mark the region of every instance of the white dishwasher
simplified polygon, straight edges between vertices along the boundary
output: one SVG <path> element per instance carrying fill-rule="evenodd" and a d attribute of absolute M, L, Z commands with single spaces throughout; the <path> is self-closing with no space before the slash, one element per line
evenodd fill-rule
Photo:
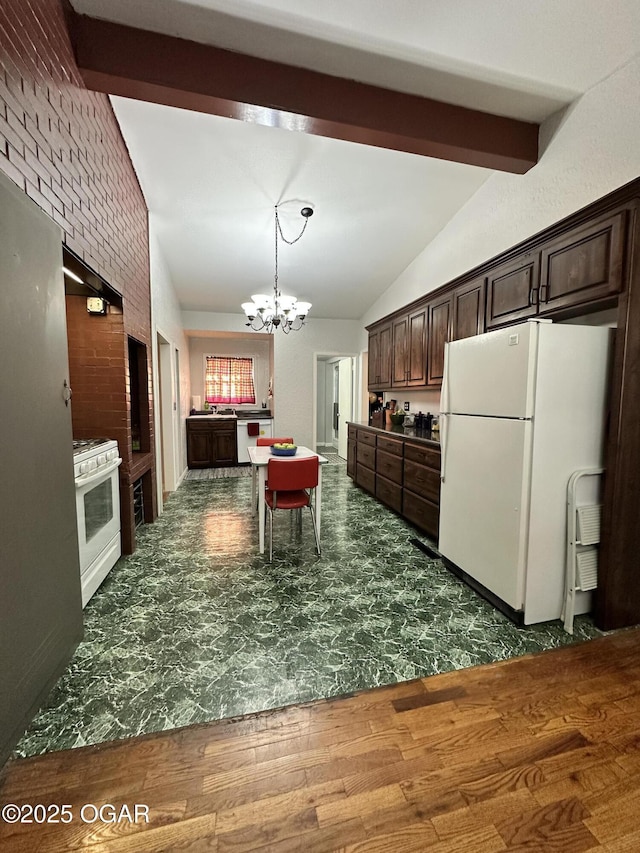
<path fill-rule="evenodd" d="M 273 437 L 273 419 L 270 417 L 243 417 L 238 413 L 237 428 L 237 456 L 238 464 L 248 464 L 250 461 L 247 448 L 256 446 L 258 437 Z M 252 436 L 248 433 L 254 433 Z"/>

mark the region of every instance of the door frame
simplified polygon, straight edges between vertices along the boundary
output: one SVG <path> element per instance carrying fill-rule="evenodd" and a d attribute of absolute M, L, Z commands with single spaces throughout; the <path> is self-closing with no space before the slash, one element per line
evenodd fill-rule
<path fill-rule="evenodd" d="M 176 398 L 176 390 L 179 379 L 176 375 L 176 347 L 168 336 L 157 326 L 154 331 L 154 340 L 156 355 L 156 375 L 153 381 L 158 392 L 156 396 L 154 418 L 156 426 L 156 460 L 158 513 L 162 511 L 164 493 L 176 490 L 179 484 L 179 473 L 177 437 L 178 429 L 178 402 Z"/>
<path fill-rule="evenodd" d="M 312 447 L 314 450 L 317 446 L 317 434 L 318 362 L 329 359 L 352 358 L 352 378 L 351 401 L 352 419 L 357 418 L 359 398 L 360 376 L 360 361 L 361 353 L 352 351 L 348 352 L 333 351 L 325 352 L 322 351 L 313 353 L 313 376 L 312 399 Z"/>

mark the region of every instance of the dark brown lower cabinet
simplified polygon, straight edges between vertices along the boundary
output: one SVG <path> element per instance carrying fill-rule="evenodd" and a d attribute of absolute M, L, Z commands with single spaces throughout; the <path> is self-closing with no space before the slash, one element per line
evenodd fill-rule
<path fill-rule="evenodd" d="M 426 500 L 409 490 L 405 489 L 403 499 L 403 516 L 417 527 L 424 531 L 432 537 L 437 539 L 439 526 L 439 507 L 430 501 Z"/>
<path fill-rule="evenodd" d="M 353 445 L 354 471 L 346 470 L 355 483 L 433 538 L 437 539 L 439 518 L 440 470 L 440 449 L 437 443 L 430 442 L 372 427 L 348 424 L 348 440 Z"/>
<path fill-rule="evenodd" d="M 395 483 L 376 473 L 376 481 L 375 494 L 376 498 L 393 509 L 398 513 L 402 513 L 402 501 L 403 493 L 402 486 Z"/>
<path fill-rule="evenodd" d="M 376 497 L 398 513 L 402 512 L 403 449 L 403 443 L 396 440 L 387 439 L 383 436 L 377 436 L 376 465 Z"/>
<path fill-rule="evenodd" d="M 235 420 L 227 420 L 221 421 L 213 420 L 187 420 L 187 463 L 189 469 L 232 466 L 237 464 L 237 451 L 236 424 Z"/>
<path fill-rule="evenodd" d="M 369 492 L 375 495 L 375 484 L 376 478 L 375 471 L 361 464 L 357 464 L 356 469 L 356 475 L 355 480 L 357 485 Z"/>
<path fill-rule="evenodd" d="M 403 513 L 406 518 L 433 537 L 437 539 L 439 526 L 440 468 L 440 450 L 432 447 L 408 442 L 405 447 Z"/>
<path fill-rule="evenodd" d="M 347 448 L 347 472 L 350 477 L 354 478 L 356 469 L 356 440 L 349 437 Z"/>

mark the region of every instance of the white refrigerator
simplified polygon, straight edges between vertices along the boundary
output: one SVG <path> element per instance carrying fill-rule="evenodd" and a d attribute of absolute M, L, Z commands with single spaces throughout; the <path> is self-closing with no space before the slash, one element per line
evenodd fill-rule
<path fill-rule="evenodd" d="M 564 598 L 567 482 L 574 470 L 602 466 L 611 329 L 536 321 L 529 322 L 446 344 L 441 408 L 442 476 L 440 506 L 439 550 L 447 562 L 463 572 L 517 621 L 529 624 L 560 618 Z M 590 593 L 578 593 L 576 614 L 590 610 Z"/>

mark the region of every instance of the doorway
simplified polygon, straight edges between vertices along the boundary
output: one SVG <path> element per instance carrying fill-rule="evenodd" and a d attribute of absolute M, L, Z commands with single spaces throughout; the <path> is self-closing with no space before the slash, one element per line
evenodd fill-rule
<path fill-rule="evenodd" d="M 315 415 L 314 419 L 315 435 L 315 447 L 320 451 L 333 452 L 345 460 L 347 455 L 347 422 L 353 420 L 355 416 L 357 365 L 356 355 L 348 354 L 316 354 L 316 368 L 315 372 L 316 390 L 314 397 Z"/>

